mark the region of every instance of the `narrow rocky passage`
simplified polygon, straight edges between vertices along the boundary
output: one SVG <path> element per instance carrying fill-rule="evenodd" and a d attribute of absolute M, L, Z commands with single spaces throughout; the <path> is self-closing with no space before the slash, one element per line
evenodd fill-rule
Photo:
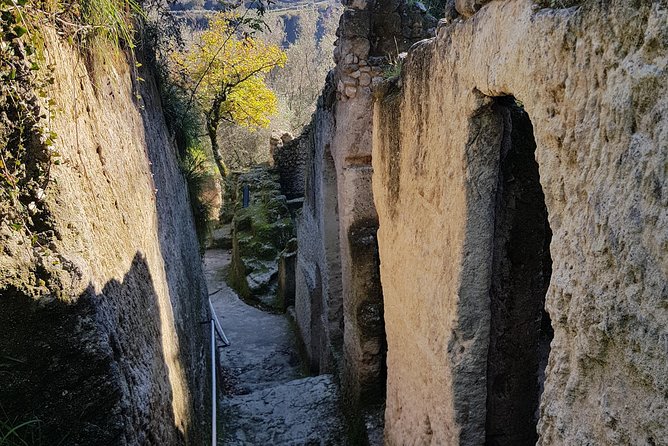
<path fill-rule="evenodd" d="M 230 261 L 230 251 L 214 249 L 206 252 L 204 264 L 209 290 L 215 293 L 210 298 L 231 345 L 220 349 L 220 364 L 225 380 L 221 383 L 222 395 L 219 406 L 219 445 L 338 445 L 345 444 L 342 418 L 339 407 L 339 392 L 331 374 L 305 378 L 294 329 L 285 315 L 267 313 L 243 302 L 225 282 L 226 271 Z"/>

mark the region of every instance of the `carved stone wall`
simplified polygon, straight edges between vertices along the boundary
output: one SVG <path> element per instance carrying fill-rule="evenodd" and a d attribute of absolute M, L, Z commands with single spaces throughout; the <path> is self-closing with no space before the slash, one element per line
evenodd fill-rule
<path fill-rule="evenodd" d="M 585 2 L 569 9 L 547 9 L 528 0 L 456 3 L 465 18 L 441 23 L 437 38 L 421 42 L 408 53 L 399 82 L 385 86 L 374 112 L 373 189 L 380 224 L 378 235 L 388 348 L 388 369 L 385 444 L 405 444 L 407 439 L 418 444 L 529 444 L 537 438 L 520 436 L 537 426 L 538 444 L 661 444 L 668 435 L 668 366 L 666 345 L 668 320 L 668 171 L 668 13 L 664 1 Z M 511 407 L 522 420 L 503 420 L 502 407 Z M 534 139 L 538 178 L 527 152 Z M 545 315 L 536 308 L 547 284 Z M 503 330 L 519 330 L 510 344 Z M 531 413 L 534 399 L 540 398 L 539 411 Z M 546 210 L 550 228 L 543 223 Z M 519 122 L 512 113 L 524 114 Z"/>
<path fill-rule="evenodd" d="M 336 68 L 330 73 L 324 93 L 310 127 L 299 139 L 306 142 L 308 157 L 306 161 L 304 207 L 297 226 L 299 243 L 297 268 L 295 310 L 297 322 L 311 360 L 312 371 L 337 371 L 341 376 L 352 419 L 362 427 L 370 410 L 365 409 L 382 403 L 385 396 L 385 337 L 383 319 L 383 306 L 376 235 L 378 223 L 371 192 L 371 165 L 372 85 L 381 82 L 390 62 L 397 62 L 397 52 L 403 52 L 416 41 L 435 32 L 436 20 L 427 15 L 423 7 L 402 1 L 354 1 L 345 2 L 346 7 L 340 21 L 335 56 Z"/>
<path fill-rule="evenodd" d="M 336 372 L 341 363 L 343 334 L 342 294 L 336 173 L 330 150 L 334 127 L 335 88 L 330 75 L 324 89 L 311 125 L 301 137 L 310 142 L 308 146 L 305 176 L 305 194 L 303 207 L 297 223 L 298 240 L 295 309 L 297 323 L 309 357 L 311 369 L 315 372 L 324 373 Z"/>

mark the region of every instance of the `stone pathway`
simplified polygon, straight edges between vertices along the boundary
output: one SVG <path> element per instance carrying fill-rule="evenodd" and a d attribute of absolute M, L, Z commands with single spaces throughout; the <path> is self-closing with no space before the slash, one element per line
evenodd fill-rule
<path fill-rule="evenodd" d="M 222 385 L 225 394 L 219 405 L 219 445 L 345 445 L 343 424 L 339 406 L 339 391 L 331 376 L 304 377 L 296 338 L 293 327 L 285 316 L 267 313 L 244 303 L 224 282 L 226 268 L 230 261 L 230 251 L 214 249 L 206 252 L 204 264 L 209 290 L 218 292 L 211 296 L 211 300 L 231 346 L 220 349 L 220 361 L 226 380 Z"/>

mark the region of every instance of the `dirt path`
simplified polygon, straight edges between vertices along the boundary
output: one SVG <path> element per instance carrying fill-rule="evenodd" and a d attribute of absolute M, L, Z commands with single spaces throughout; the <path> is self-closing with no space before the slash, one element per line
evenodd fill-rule
<path fill-rule="evenodd" d="M 206 252 L 204 264 L 209 290 L 220 290 L 210 298 L 231 345 L 220 350 L 220 362 L 225 372 L 227 382 L 223 383 L 225 394 L 219 404 L 219 445 L 344 445 L 342 419 L 339 409 L 339 392 L 330 374 L 306 378 L 302 372 L 302 365 L 293 328 L 286 316 L 267 313 L 244 303 L 224 282 L 226 268 L 230 261 L 230 253 L 225 250 L 210 250 Z"/>

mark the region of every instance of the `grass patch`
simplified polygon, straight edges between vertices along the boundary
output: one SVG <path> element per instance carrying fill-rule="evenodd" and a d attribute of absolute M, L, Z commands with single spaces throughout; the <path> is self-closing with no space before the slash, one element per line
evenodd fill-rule
<path fill-rule="evenodd" d="M 16 422 L 0 421 L 0 446 L 31 446 L 43 444 L 41 432 L 41 422 L 37 419 L 31 419 L 23 422 Z"/>
<path fill-rule="evenodd" d="M 88 25 L 95 36 L 99 36 L 114 43 L 115 45 L 119 46 L 123 43 L 127 45 L 130 49 L 134 49 L 135 24 L 139 21 L 145 20 L 145 14 L 140 4 L 134 0 L 80 0 L 80 20 L 84 25 Z"/>

